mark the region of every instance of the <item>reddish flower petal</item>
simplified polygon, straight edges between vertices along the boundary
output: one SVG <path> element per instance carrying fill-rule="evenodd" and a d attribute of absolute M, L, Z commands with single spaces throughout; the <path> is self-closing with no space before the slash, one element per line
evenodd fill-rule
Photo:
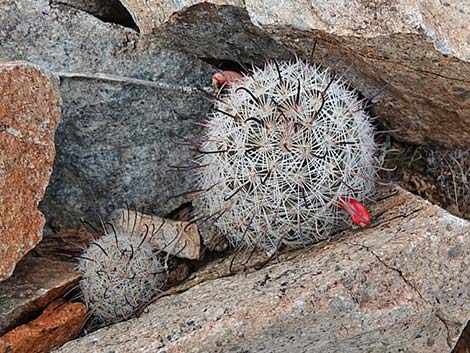
<path fill-rule="evenodd" d="M 347 213 L 348 213 L 351 218 L 354 225 L 358 225 L 365 226 L 369 225 L 371 218 L 370 214 L 362 203 L 354 199 L 347 198 L 343 198 L 338 202 L 338 206 L 342 209 Z"/>
<path fill-rule="evenodd" d="M 231 82 L 235 82 L 242 79 L 243 75 L 237 72 L 233 71 L 223 71 L 217 73 L 213 75 L 212 80 L 213 85 L 218 86 L 226 85 L 230 85 Z"/>

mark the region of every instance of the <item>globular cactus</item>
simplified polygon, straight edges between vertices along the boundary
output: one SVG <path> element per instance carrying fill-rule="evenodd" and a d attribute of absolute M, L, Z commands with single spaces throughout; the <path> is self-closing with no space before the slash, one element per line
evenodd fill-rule
<path fill-rule="evenodd" d="M 199 149 L 196 189 L 204 191 L 197 200 L 198 207 L 207 215 L 205 219 L 218 227 L 234 245 L 274 251 L 281 245 L 305 245 L 328 237 L 348 223 L 347 211 L 355 224 L 368 224 L 367 212 L 360 202 L 372 192 L 378 163 L 377 151 L 371 119 L 365 110 L 365 102 L 359 99 L 357 93 L 328 70 L 299 61 L 293 62 L 268 62 L 263 68 L 254 70 L 250 75 L 237 78 L 227 83 L 215 103 L 214 111 L 208 119 L 205 139 Z M 223 76 L 212 79 L 217 83 L 223 80 Z M 362 207 L 365 213 L 358 211 Z"/>
<path fill-rule="evenodd" d="M 148 241 L 149 234 L 134 234 L 136 218 L 132 227 L 129 217 L 127 221 L 117 228 L 110 224 L 103 224 L 104 235 L 91 243 L 79 258 L 78 270 L 82 275 L 80 286 L 84 301 L 91 313 L 91 322 L 98 326 L 115 322 L 129 318 L 140 307 L 148 303 L 152 298 L 164 286 L 164 279 L 165 265 L 160 255 L 155 253 Z"/>

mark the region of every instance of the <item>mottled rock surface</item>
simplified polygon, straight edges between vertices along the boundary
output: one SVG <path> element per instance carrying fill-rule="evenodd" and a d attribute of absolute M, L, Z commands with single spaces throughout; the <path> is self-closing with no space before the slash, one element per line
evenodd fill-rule
<path fill-rule="evenodd" d="M 89 13 L 104 21 L 123 25 L 129 27 L 136 27 L 135 23 L 132 18 L 132 17 L 125 7 L 117 0 L 51 0 L 50 4 L 57 4 L 66 5 Z"/>
<path fill-rule="evenodd" d="M 168 47 L 181 49 L 202 57 L 261 63 L 267 58 L 286 58 L 288 48 L 307 58 L 317 40 L 314 61 L 331 66 L 336 66 L 341 73 L 351 66 L 344 76 L 365 95 L 371 95 L 383 88 L 385 89 L 375 110 L 388 127 L 402 129 L 393 135 L 401 140 L 416 143 L 435 143 L 445 146 L 470 146 L 470 45 L 470 2 L 463 0 L 440 2 L 429 0 L 355 1 L 317 1 L 219 0 L 208 2 L 201 0 L 176 1 L 170 0 L 150 2 L 143 0 L 121 0 L 132 14 L 141 32 L 153 34 L 159 42 Z"/>
<path fill-rule="evenodd" d="M 20 326 L 0 337 L 0 352 L 5 353 L 47 353 L 79 335 L 85 321 L 87 311 L 85 305 L 81 303 L 67 303 L 61 300 L 59 300 L 50 304 L 38 318 L 27 324 Z"/>
<path fill-rule="evenodd" d="M 170 196 L 190 190 L 190 174 L 177 172 L 169 166 L 188 165 L 192 159 L 192 153 L 188 147 L 180 144 L 182 138 L 195 139 L 201 128 L 196 127 L 191 117 L 209 108 L 209 104 L 197 92 L 185 93 L 176 89 L 83 78 L 62 78 L 61 89 L 63 100 L 63 122 L 59 128 L 56 139 L 58 153 L 54 172 L 43 206 L 44 211 L 66 225 L 77 225 L 80 216 L 90 220 L 97 220 L 96 209 L 105 215 L 127 203 L 139 207 L 145 207 L 147 212 L 162 215 L 180 205 L 181 198 L 168 200 Z"/>
<path fill-rule="evenodd" d="M 58 261 L 41 257 L 37 257 L 32 254 L 28 254 L 18 265 L 12 277 L 0 284 L 0 335 L 20 324 L 22 324 L 29 320 L 42 310 L 50 303 L 63 295 L 79 282 L 80 276 L 74 269 L 74 265 L 70 262 Z"/>
<path fill-rule="evenodd" d="M 159 48 L 150 37 L 142 36 L 131 29 L 104 22 L 89 14 L 66 6 L 50 6 L 48 0 L 20 0 L 10 1 L 0 0 L 0 59 L 24 59 L 41 64 L 58 74 L 61 78 L 60 90 L 63 100 L 63 119 L 56 136 L 57 156 L 51 183 L 41 207 L 50 220 L 54 218 L 66 226 L 77 226 L 80 216 L 92 222 L 97 221 L 97 209 L 105 216 L 115 209 L 124 207 L 126 202 L 139 208 L 145 206 L 148 212 L 162 216 L 181 204 L 181 198 L 167 201 L 168 197 L 188 190 L 190 177 L 186 174 L 169 172 L 169 165 L 187 165 L 193 154 L 187 146 L 182 146 L 177 136 L 192 139 L 200 133 L 201 128 L 193 124 L 194 118 L 206 115 L 211 105 L 194 87 L 209 85 L 214 70 L 209 64 L 183 54 Z"/>
<path fill-rule="evenodd" d="M 0 62 L 0 282 L 11 275 L 17 262 L 42 239 L 44 217 L 37 207 L 42 199 L 50 178 L 55 155 L 54 134 L 61 116 L 60 109 L 61 102 L 58 89 L 58 80 L 49 73 L 38 67 L 25 62 Z"/>
<path fill-rule="evenodd" d="M 320 243 L 308 249 L 293 251 L 281 255 L 279 264 L 275 261 L 258 270 L 251 267 L 261 259 L 254 256 L 243 272 L 240 264 L 246 261 L 247 254 L 236 262 L 233 273 L 228 272 L 231 258 L 211 264 L 192 275 L 186 283 L 174 288 L 152 305 L 138 318 L 103 329 L 66 344 L 58 352 L 65 353 L 81 351 L 94 352 L 273 352 L 433 352 L 451 352 L 470 315 L 470 245 L 468 238 L 470 223 L 451 215 L 442 209 L 397 188 L 382 190 L 376 206 L 370 208 L 374 222 L 367 228 L 342 233 L 336 240 Z"/>

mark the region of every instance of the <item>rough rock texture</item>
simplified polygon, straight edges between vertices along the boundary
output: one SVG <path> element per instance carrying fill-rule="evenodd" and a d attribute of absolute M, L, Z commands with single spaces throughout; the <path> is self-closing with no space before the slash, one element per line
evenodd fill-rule
<path fill-rule="evenodd" d="M 74 265 L 68 262 L 61 261 L 57 261 L 28 254 L 18 265 L 12 277 L 0 284 L 0 335 L 20 324 L 22 324 L 29 320 L 48 305 L 52 301 L 60 297 L 78 283 L 80 276 L 74 269 Z"/>
<path fill-rule="evenodd" d="M 51 4 L 60 4 L 70 6 L 80 10 L 85 11 L 99 18 L 104 21 L 119 24 L 128 27 L 135 28 L 136 26 L 130 14 L 124 6 L 117 0 L 50 0 Z"/>
<path fill-rule="evenodd" d="M 185 50 L 202 57 L 260 63 L 267 58 L 286 58 L 286 47 L 307 58 L 317 39 L 317 45 L 314 60 L 330 66 L 337 66 L 340 72 L 351 66 L 345 76 L 365 95 L 370 95 L 385 86 L 376 112 L 391 129 L 401 128 L 393 135 L 402 140 L 417 143 L 435 143 L 447 146 L 470 146 L 470 126 L 468 113 L 470 109 L 470 2 L 463 0 L 438 2 L 431 0 L 355 1 L 318 1 L 218 0 L 212 1 L 194 0 L 180 1 L 168 0 L 151 2 L 143 0 L 121 0 L 133 15 L 141 32 L 154 34 L 158 41 L 166 46 Z"/>
<path fill-rule="evenodd" d="M 259 63 L 268 58 L 288 58 L 292 56 L 288 49 L 274 40 L 267 32 L 253 25 L 249 14 L 240 0 L 225 0 L 205 1 L 195 0 L 179 1 L 167 0 L 155 2 L 150 2 L 143 0 L 121 0 L 133 16 L 141 32 L 147 34 L 153 34 L 158 43 L 168 47 L 193 53 L 199 57 L 217 59 L 223 59 L 242 62 L 250 64 L 252 62 Z"/>
<path fill-rule="evenodd" d="M 180 205 L 181 198 L 167 201 L 169 197 L 188 190 L 190 181 L 189 175 L 171 170 L 168 166 L 187 165 L 191 159 L 191 153 L 187 146 L 178 145 L 177 136 L 193 139 L 201 129 L 195 126 L 190 114 L 203 114 L 202 110 L 210 108 L 201 95 L 194 92 L 186 93 L 172 89 L 80 78 L 62 78 L 61 90 L 63 99 L 63 122 L 59 128 L 56 139 L 58 153 L 53 176 L 43 205 L 44 211 L 66 224 L 75 225 L 81 216 L 91 220 L 97 220 L 96 209 L 105 215 L 127 203 L 139 208 L 144 206 L 149 213 L 163 214 Z"/>
<path fill-rule="evenodd" d="M 44 65 L 61 76 L 61 87 L 63 119 L 56 136 L 57 156 L 53 175 L 42 208 L 49 219 L 55 218 L 67 226 L 76 226 L 80 216 L 90 221 L 97 221 L 96 209 L 105 215 L 127 203 L 140 207 L 145 206 L 148 212 L 162 215 L 181 204 L 181 199 L 167 200 L 169 196 L 187 191 L 190 178 L 182 173 L 169 173 L 168 165 L 187 165 L 190 154 L 188 147 L 177 143 L 176 135 L 192 139 L 201 130 L 193 124 L 194 117 L 203 116 L 209 109 L 210 103 L 195 89 L 196 85 L 207 86 L 214 71 L 210 65 L 182 54 L 158 48 L 152 40 L 130 29 L 103 22 L 85 12 L 62 6 L 50 6 L 48 0 L 18 0 L 12 1 L 0 0 L 0 60 L 21 58 Z"/>
<path fill-rule="evenodd" d="M 58 80 L 40 68 L 24 62 L 0 62 L 0 282 L 10 276 L 19 260 L 41 240 L 44 221 L 44 217 L 37 207 L 42 199 L 50 178 L 55 155 L 54 134 L 60 119 L 60 98 L 58 88 Z"/>
<path fill-rule="evenodd" d="M 66 342 L 78 336 L 83 326 L 86 316 L 86 308 L 84 304 L 80 303 L 67 303 L 61 300 L 59 300 L 50 304 L 38 318 L 27 324 L 20 326 L 9 332 L 0 338 L 0 352 L 5 353 L 46 353 L 62 345 Z"/>
<path fill-rule="evenodd" d="M 431 352 L 442 353 L 451 351 L 470 315 L 470 245 L 468 238 L 470 223 L 451 215 L 445 211 L 398 188 L 383 190 L 378 197 L 378 204 L 370 209 L 374 220 L 368 228 L 343 233 L 333 241 L 320 243 L 308 249 L 293 251 L 280 256 L 280 263 L 273 262 L 258 270 L 250 268 L 243 271 L 236 264 L 234 273 L 229 272 L 230 257 L 222 262 L 211 264 L 192 275 L 188 281 L 148 307 L 140 317 L 98 331 L 66 345 L 57 352 L 65 353 L 81 351 L 94 352 L 271 352 Z M 261 260 L 252 256 L 250 265 Z M 243 264 L 248 254 L 236 261 Z"/>

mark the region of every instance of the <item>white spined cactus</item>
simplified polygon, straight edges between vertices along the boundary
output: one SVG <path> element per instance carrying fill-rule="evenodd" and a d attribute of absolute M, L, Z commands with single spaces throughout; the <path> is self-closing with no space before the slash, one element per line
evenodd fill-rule
<path fill-rule="evenodd" d="M 130 318 L 138 308 L 150 302 L 152 298 L 164 285 L 163 275 L 166 269 L 161 257 L 155 253 L 148 241 L 148 233 L 139 235 L 133 234 L 135 226 L 131 227 L 128 219 L 127 225 L 115 228 L 112 224 L 103 224 L 104 235 L 91 243 L 79 258 L 78 271 L 83 275 L 79 285 L 83 296 L 83 300 L 90 311 L 92 324 L 98 326 L 104 325 Z"/>
<path fill-rule="evenodd" d="M 214 111 L 208 119 L 205 139 L 199 150 L 201 154 L 197 161 L 200 166 L 197 170 L 197 190 L 204 190 L 197 202 L 200 209 L 207 215 L 205 219 L 214 224 L 235 245 L 274 251 L 282 245 L 305 245 L 327 238 L 350 222 L 344 209 L 352 216 L 362 217 L 360 213 L 356 215 L 349 201 L 362 201 L 373 191 L 378 161 L 371 118 L 365 110 L 365 102 L 343 81 L 326 69 L 297 60 L 295 63 L 270 61 L 262 69 L 256 69 L 249 75 L 228 83 L 216 101 Z"/>

